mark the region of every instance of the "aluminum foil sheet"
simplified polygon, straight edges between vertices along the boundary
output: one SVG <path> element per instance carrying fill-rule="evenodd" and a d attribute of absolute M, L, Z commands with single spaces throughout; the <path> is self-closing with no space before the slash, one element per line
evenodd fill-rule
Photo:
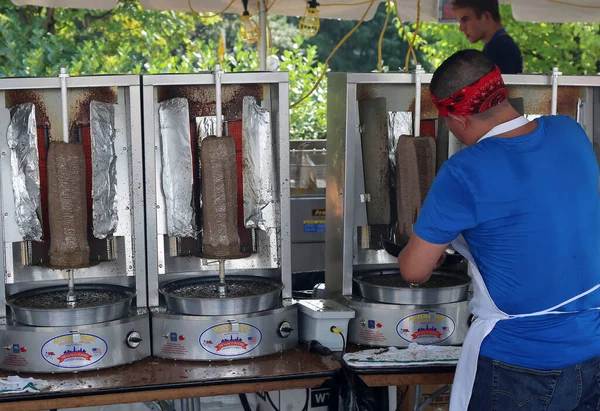
<path fill-rule="evenodd" d="M 389 138 L 388 142 L 389 154 L 389 159 L 392 170 L 389 171 L 395 176 L 396 164 L 396 156 L 399 137 L 402 135 L 412 135 L 412 112 L 394 112 L 390 111 L 388 114 L 389 124 L 388 128 Z"/>
<path fill-rule="evenodd" d="M 24 240 L 42 241 L 42 226 L 37 213 L 40 202 L 39 156 L 38 152 L 35 107 L 33 103 L 25 103 L 13 107 L 11 111 L 11 120 L 7 132 L 8 145 L 11 151 L 10 155 L 11 169 L 15 207 L 15 219 L 20 232 Z"/>
<path fill-rule="evenodd" d="M 197 237 L 193 205 L 193 173 L 190 134 L 188 101 L 184 98 L 176 98 L 159 103 L 159 121 L 162 150 L 162 185 L 166 203 L 167 225 L 167 233 L 169 237 Z"/>
<path fill-rule="evenodd" d="M 216 116 L 205 116 L 201 117 L 197 117 L 196 120 L 198 134 L 198 138 L 201 140 L 207 137 L 212 135 L 216 135 L 217 130 L 216 129 Z"/>
<path fill-rule="evenodd" d="M 114 233 L 118 223 L 117 201 L 116 194 L 117 189 L 116 172 L 116 163 L 117 159 L 114 146 L 115 134 L 115 108 L 113 104 L 92 101 L 90 105 L 92 172 L 92 187 L 93 233 L 96 238 L 103 239 Z"/>
<path fill-rule="evenodd" d="M 275 168 L 273 151 L 274 147 L 272 137 L 269 111 L 259 105 L 254 97 L 246 96 L 243 100 L 242 124 L 243 128 L 242 136 L 244 201 L 244 220 L 246 228 L 257 228 L 264 231 L 268 229 L 266 222 L 262 215 L 262 210 L 273 201 Z"/>

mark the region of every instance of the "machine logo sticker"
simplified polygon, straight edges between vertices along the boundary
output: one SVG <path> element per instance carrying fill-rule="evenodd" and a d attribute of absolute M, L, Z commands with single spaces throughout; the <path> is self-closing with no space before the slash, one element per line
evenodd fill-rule
<path fill-rule="evenodd" d="M 77 339 L 71 334 L 65 334 L 53 338 L 45 342 L 41 349 L 42 358 L 51 365 L 60 368 L 74 369 L 87 367 L 96 363 L 103 359 L 108 351 L 108 346 L 105 340 L 97 336 L 89 334 L 79 334 Z"/>
<path fill-rule="evenodd" d="M 208 352 L 217 356 L 230 357 L 242 356 L 252 351 L 258 347 L 262 340 L 262 332 L 256 327 L 250 324 L 242 323 L 223 323 L 211 327 L 202 332 L 199 337 L 199 343 L 202 348 Z"/>
<path fill-rule="evenodd" d="M 399 321 L 396 327 L 397 334 L 404 340 L 411 343 L 415 342 L 423 345 L 438 344 L 450 338 L 454 332 L 455 328 L 455 324 L 452 318 L 445 314 L 436 312 L 418 312 L 405 317 Z"/>

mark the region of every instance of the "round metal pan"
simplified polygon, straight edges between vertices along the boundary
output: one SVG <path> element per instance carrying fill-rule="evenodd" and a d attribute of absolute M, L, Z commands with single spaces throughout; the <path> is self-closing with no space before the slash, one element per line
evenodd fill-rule
<path fill-rule="evenodd" d="M 450 272 L 440 271 L 434 271 L 429 281 L 416 287 L 404 281 L 398 270 L 378 270 L 364 273 L 354 278 L 355 285 L 360 296 L 368 300 L 384 303 L 411 305 L 434 305 L 468 300 L 468 289 L 471 281 L 468 276 Z"/>
<path fill-rule="evenodd" d="M 67 286 L 56 286 L 33 289 L 21 292 L 8 297 L 6 303 L 11 309 L 13 319 L 17 322 L 25 325 L 46 327 L 55 326 L 71 326 L 101 323 L 118 319 L 126 316 L 130 309 L 132 300 L 136 295 L 132 289 L 121 286 L 106 284 L 84 284 L 75 286 L 75 292 L 78 297 L 77 302 L 71 306 L 66 302 Z"/>
<path fill-rule="evenodd" d="M 220 279 L 216 276 L 188 278 L 166 282 L 160 286 L 159 291 L 164 297 L 169 310 L 188 315 L 219 315 L 242 314 L 263 311 L 276 307 L 280 301 L 280 297 L 283 286 L 280 282 L 265 277 L 227 275 L 225 281 L 228 287 L 228 291 L 225 297 L 219 297 L 216 287 Z"/>

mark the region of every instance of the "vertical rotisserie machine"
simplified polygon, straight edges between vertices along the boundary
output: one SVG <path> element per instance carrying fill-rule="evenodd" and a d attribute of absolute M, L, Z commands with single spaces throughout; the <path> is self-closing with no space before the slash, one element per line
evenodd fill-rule
<path fill-rule="evenodd" d="M 150 330 L 146 296 L 145 245 L 142 163 L 140 78 L 136 76 L 68 77 L 63 69 L 59 78 L 0 79 L 0 176 L 2 240 L 0 307 L 0 369 L 29 372 L 69 372 L 110 367 L 130 363 L 150 355 Z"/>
<path fill-rule="evenodd" d="M 286 350 L 297 345 L 297 307 L 292 299 L 291 272 L 288 94 L 287 73 L 222 73 L 218 68 L 213 74 L 143 76 L 144 96 L 145 161 L 149 291 L 149 301 L 152 313 L 153 354 L 159 357 L 192 360 L 224 360 L 262 356 Z"/>
<path fill-rule="evenodd" d="M 432 74 L 417 73 L 371 73 L 367 74 L 333 73 L 328 76 L 327 196 L 326 267 L 326 290 L 328 297 L 340 299 L 356 312 L 356 317 L 350 321 L 348 341 L 363 345 L 404 347 L 413 342 L 424 344 L 457 345 L 462 343 L 469 327 L 468 292 L 469 282 L 464 261 L 438 269 L 428 283 L 418 287 L 404 282 L 400 277 L 396 259 L 384 250 L 385 241 L 405 243 L 436 172 L 444 161 L 463 147 L 446 128 L 430 98 L 428 87 Z M 600 111 L 600 78 L 562 76 L 556 71 L 551 76 L 505 76 L 512 104 L 531 119 L 539 115 L 560 113 L 577 118 L 593 140 L 598 154 Z"/>

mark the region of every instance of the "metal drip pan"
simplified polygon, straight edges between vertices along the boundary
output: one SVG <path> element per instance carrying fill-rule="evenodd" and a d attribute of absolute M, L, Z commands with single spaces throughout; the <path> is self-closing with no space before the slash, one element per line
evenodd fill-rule
<path fill-rule="evenodd" d="M 419 286 L 413 286 L 402 279 L 398 270 L 378 270 L 365 273 L 353 278 L 360 296 L 368 300 L 384 303 L 411 305 L 428 305 L 450 303 L 468 300 L 468 289 L 471 281 L 468 276 L 452 272 L 434 271 L 429 281 Z"/>
<path fill-rule="evenodd" d="M 220 280 L 217 276 L 189 278 L 166 282 L 158 289 L 165 298 L 168 309 L 180 313 L 190 315 L 218 315 L 241 314 L 263 311 L 273 308 L 278 305 L 283 285 L 279 282 L 268 278 L 249 276 L 239 276 L 226 276 L 227 291 L 225 297 L 220 297 L 216 287 Z"/>
<path fill-rule="evenodd" d="M 135 292 L 129 288 L 121 286 L 105 284 L 77 284 L 74 289 L 78 299 L 73 305 L 67 302 L 68 286 L 54 286 L 28 290 L 13 295 L 7 298 L 6 304 L 11 308 L 13 319 L 19 323 L 32 326 L 74 326 L 106 322 L 125 317 L 129 312 Z"/>

